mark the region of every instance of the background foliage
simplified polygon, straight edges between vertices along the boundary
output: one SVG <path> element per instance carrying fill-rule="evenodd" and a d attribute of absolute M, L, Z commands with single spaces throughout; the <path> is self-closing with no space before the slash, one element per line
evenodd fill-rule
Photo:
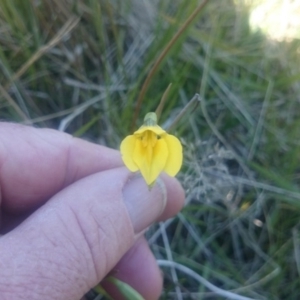
<path fill-rule="evenodd" d="M 198 108 L 180 123 L 175 130 L 184 145 L 185 161 L 179 177 L 186 190 L 186 208 L 175 218 L 148 231 L 149 242 L 165 273 L 165 288 L 162 299 L 246 299 L 241 296 L 256 299 L 297 299 L 300 294 L 300 227 L 299 223 L 300 203 L 299 183 L 300 133 L 299 39 L 291 37 L 287 40 L 276 40 L 259 30 L 251 30 L 249 19 L 255 1 L 211 0 L 188 29 L 175 44 L 153 78 L 142 104 L 138 120 L 139 125 L 145 113 L 155 109 L 168 83 L 173 83 L 167 104 L 161 118 L 163 125 L 168 125 L 195 93 L 199 93 L 202 100 Z M 138 94 L 150 68 L 169 41 L 199 4 L 196 0 L 183 1 L 95 0 L 55 0 L 51 1 L 33 0 L 0 0 L 0 120 L 12 121 L 40 127 L 52 127 L 117 149 L 122 138 L 129 133 Z"/>

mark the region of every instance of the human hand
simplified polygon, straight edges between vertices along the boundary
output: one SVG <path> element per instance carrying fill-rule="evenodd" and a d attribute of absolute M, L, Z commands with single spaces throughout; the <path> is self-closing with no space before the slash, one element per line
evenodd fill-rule
<path fill-rule="evenodd" d="M 123 165 L 118 151 L 90 143 L 50 129 L 38 129 L 14 124 L 0 123 L 0 185 L 1 189 L 0 200 L 2 215 L 0 245 L 0 300 L 13 299 L 68 299 L 72 300 L 79 299 L 90 289 L 102 281 L 109 272 L 113 271 L 114 276 L 128 283 L 147 299 L 158 299 L 162 286 L 162 279 L 154 258 L 145 240 L 142 236 L 143 231 L 155 221 L 165 220 L 178 212 L 183 205 L 184 193 L 176 179 L 162 175 L 160 181 L 149 191 L 143 179 L 130 173 Z M 108 292 L 118 299 L 118 294 L 112 286 L 107 286 Z"/>

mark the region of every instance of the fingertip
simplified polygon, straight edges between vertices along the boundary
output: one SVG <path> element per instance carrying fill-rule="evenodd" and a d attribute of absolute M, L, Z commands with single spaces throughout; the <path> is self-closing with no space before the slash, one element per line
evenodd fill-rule
<path fill-rule="evenodd" d="M 128 284 L 139 293 L 141 294 L 144 299 L 151 300 L 159 299 L 162 291 L 163 283 L 161 272 L 151 251 L 145 238 L 141 237 L 129 251 L 125 255 L 114 268 L 110 275 Z M 125 299 L 115 286 L 107 280 L 103 280 L 102 285 L 112 298 L 118 300 Z"/>
<path fill-rule="evenodd" d="M 184 206 L 185 194 L 184 190 L 179 181 L 175 178 L 171 177 L 166 174 L 162 174 L 160 177 L 163 182 L 164 182 L 166 190 L 167 196 L 167 202 L 164 211 L 161 215 L 158 220 L 159 221 L 165 220 L 177 214 L 183 207 Z"/>

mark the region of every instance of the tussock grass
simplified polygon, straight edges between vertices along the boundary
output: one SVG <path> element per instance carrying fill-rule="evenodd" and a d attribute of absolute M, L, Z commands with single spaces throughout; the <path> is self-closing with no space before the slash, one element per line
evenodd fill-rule
<path fill-rule="evenodd" d="M 179 177 L 186 190 L 187 206 L 177 217 L 151 229 L 148 234 L 149 242 L 165 273 L 165 290 L 162 299 L 275 299 L 297 299 L 300 292 L 300 205 L 299 178 L 300 138 L 299 97 L 300 93 L 299 40 L 284 42 L 272 41 L 261 32 L 251 32 L 248 21 L 250 8 L 241 1 L 210 1 L 205 9 L 175 44 L 158 69 L 143 100 L 138 122 L 142 120 L 145 113 L 154 110 L 169 83 L 173 83 L 161 120 L 167 126 L 196 92 L 202 99 L 201 106 L 182 121 L 176 130 L 184 145 L 185 161 Z M 140 88 L 154 62 L 165 47 L 199 3 L 198 1 L 146 1 L 130 0 L 122 1 L 72 0 L 66 1 L 0 0 L 0 119 L 45 127 L 56 128 L 117 149 L 121 139 L 128 134 Z"/>

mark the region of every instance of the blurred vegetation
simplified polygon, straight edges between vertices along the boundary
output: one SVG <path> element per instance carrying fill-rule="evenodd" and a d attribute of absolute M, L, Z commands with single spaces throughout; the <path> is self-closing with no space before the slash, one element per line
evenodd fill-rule
<path fill-rule="evenodd" d="M 174 219 L 151 229 L 148 233 L 149 242 L 165 274 L 165 289 L 161 299 L 247 299 L 242 296 L 254 299 L 298 299 L 300 294 L 300 175 L 299 171 L 300 147 L 300 64 L 300 40 L 279 41 L 273 40 L 260 31 L 252 31 L 249 25 L 250 1 L 223 0 L 209 2 L 193 23 L 182 35 L 160 65 L 143 100 L 138 120 L 139 125 L 145 113 L 154 110 L 169 83 L 173 83 L 167 104 L 161 118 L 163 125 L 168 125 L 195 93 L 200 93 L 201 105 L 178 125 L 176 132 L 183 142 L 185 159 L 179 178 L 186 189 L 187 203 L 185 209 Z M 117 149 L 122 138 L 129 133 L 137 98 L 147 74 L 161 52 L 200 2 L 195 0 L 184 1 L 94 0 L 55 0 L 51 1 L 33 0 L 0 0 L 0 120 L 17 122 L 40 127 L 52 127 Z M 174 264 L 166 265 L 166 260 L 175 262 L 189 269 L 190 273 Z M 201 281 L 200 277 L 221 290 L 216 290 Z"/>

